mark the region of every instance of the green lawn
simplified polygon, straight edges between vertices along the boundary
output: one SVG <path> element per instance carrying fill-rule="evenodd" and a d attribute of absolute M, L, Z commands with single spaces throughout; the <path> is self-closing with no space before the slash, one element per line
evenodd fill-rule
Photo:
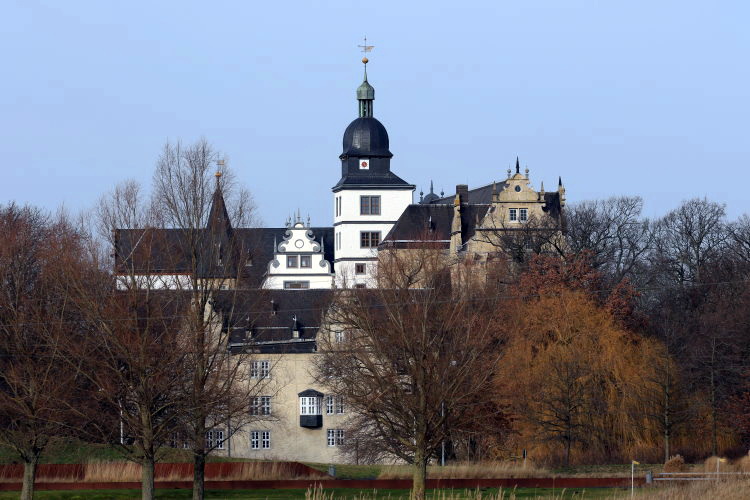
<path fill-rule="evenodd" d="M 507 491 L 509 499 L 511 491 L 515 492 L 515 499 L 548 497 L 571 499 L 608 499 L 624 497 L 629 493 L 622 489 L 611 489 L 569 490 L 561 497 L 562 490 L 522 488 Z M 72 491 L 56 492 L 40 491 L 35 494 L 35 499 L 42 500 L 127 500 L 140 498 L 140 492 L 136 490 L 100 490 L 98 491 Z M 263 499 L 274 500 L 305 498 L 306 490 L 207 490 L 206 499 L 238 499 L 259 500 Z M 374 495 L 372 490 L 343 489 L 324 490 L 326 494 L 334 493 L 335 499 L 359 499 L 363 494 L 367 500 L 381 499 L 386 500 L 409 499 L 409 490 L 379 490 Z M 192 498 L 190 490 L 157 490 L 156 499 L 180 500 Z M 430 490 L 428 498 L 440 499 L 453 493 L 452 499 L 465 498 L 474 498 L 474 492 L 466 491 Z M 0 500 L 18 499 L 18 492 L 0 492 Z M 498 489 L 481 490 L 483 495 L 498 494 Z"/>

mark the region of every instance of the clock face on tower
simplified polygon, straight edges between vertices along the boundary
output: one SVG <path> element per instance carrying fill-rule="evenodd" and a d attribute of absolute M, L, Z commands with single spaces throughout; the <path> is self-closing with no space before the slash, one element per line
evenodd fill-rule
<path fill-rule="evenodd" d="M 361 158 L 360 157 L 359 164 L 360 169 L 364 170 L 369 169 L 369 159 Z"/>

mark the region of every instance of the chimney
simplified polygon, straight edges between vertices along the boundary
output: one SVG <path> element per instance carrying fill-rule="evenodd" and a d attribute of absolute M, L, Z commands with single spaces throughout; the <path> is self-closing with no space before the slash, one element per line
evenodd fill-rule
<path fill-rule="evenodd" d="M 468 185 L 464 184 L 458 184 L 460 185 L 456 185 L 456 195 L 458 195 L 461 203 L 468 203 Z"/>

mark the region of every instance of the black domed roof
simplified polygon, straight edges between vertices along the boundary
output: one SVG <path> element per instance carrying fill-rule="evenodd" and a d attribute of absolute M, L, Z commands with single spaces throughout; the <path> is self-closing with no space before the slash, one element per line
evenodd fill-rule
<path fill-rule="evenodd" d="M 376 119 L 372 117 L 360 117 L 351 122 L 344 132 L 343 141 L 343 151 L 341 156 L 374 157 L 385 157 L 390 158 L 394 155 L 389 151 L 389 141 L 388 134 L 384 126 Z"/>

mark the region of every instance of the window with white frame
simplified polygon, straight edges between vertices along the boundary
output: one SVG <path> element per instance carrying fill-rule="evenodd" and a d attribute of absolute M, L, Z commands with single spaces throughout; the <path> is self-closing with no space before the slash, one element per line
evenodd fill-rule
<path fill-rule="evenodd" d="M 509 211 L 509 221 L 514 222 L 518 220 L 518 209 L 514 208 L 510 208 Z"/>
<path fill-rule="evenodd" d="M 519 211 L 519 221 L 522 222 L 526 222 L 528 219 L 528 209 L 526 208 L 520 208 Z"/>
<path fill-rule="evenodd" d="M 266 360 L 261 360 L 257 361 L 251 361 L 250 376 L 252 378 L 256 378 L 261 379 L 270 378 L 270 361 Z"/>
<path fill-rule="evenodd" d="M 346 336 L 346 332 L 343 330 L 336 330 L 334 334 L 334 339 L 335 343 L 341 343 L 345 341 Z"/>
<path fill-rule="evenodd" d="M 344 429 L 327 429 L 327 445 L 330 447 L 339 446 L 343 445 L 344 441 Z"/>
<path fill-rule="evenodd" d="M 251 449 L 271 449 L 271 435 L 270 431 L 258 430 L 253 430 L 250 434 L 250 439 Z"/>
<path fill-rule="evenodd" d="M 321 404 L 320 397 L 314 396 L 304 396 L 300 398 L 300 415 L 321 415 Z"/>
<path fill-rule="evenodd" d="M 329 395 L 326 398 L 326 415 L 343 414 L 344 412 L 344 408 L 343 397 L 339 396 Z"/>
<path fill-rule="evenodd" d="M 264 416 L 271 415 L 271 396 L 259 396 L 252 398 L 250 408 L 250 414 L 254 416 Z"/>
<path fill-rule="evenodd" d="M 224 449 L 224 430 L 211 430 L 206 432 L 206 449 Z"/>

